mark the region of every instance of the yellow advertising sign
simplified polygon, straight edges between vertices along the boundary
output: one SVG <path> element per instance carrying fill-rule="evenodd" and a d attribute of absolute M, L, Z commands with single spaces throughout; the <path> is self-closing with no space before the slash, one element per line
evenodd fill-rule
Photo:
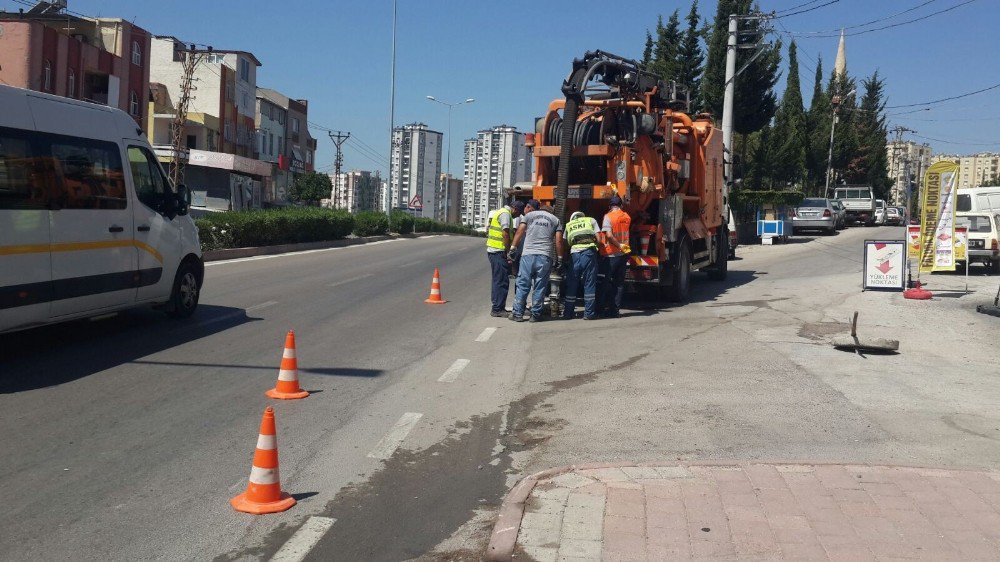
<path fill-rule="evenodd" d="M 964 261 L 967 259 L 968 233 L 968 227 L 955 227 L 954 230 L 955 235 L 954 240 L 954 261 Z"/>
<path fill-rule="evenodd" d="M 921 222 L 919 272 L 948 271 L 955 271 L 954 233 L 954 203 L 959 165 L 953 162 L 941 161 L 932 165 L 925 174 L 921 200 L 920 216 Z"/>

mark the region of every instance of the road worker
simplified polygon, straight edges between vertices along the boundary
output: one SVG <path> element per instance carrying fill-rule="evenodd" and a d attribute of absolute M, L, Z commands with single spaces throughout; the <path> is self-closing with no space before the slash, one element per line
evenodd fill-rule
<path fill-rule="evenodd" d="M 596 301 L 597 291 L 598 249 L 604 245 L 598 240 L 598 234 L 601 230 L 596 220 L 579 211 L 573 213 L 565 228 L 565 239 L 570 247 L 569 266 L 566 277 L 566 285 L 564 319 L 573 319 L 578 293 L 582 281 L 584 305 L 584 320 L 592 320 L 597 318 L 597 305 Z"/>
<path fill-rule="evenodd" d="M 619 194 L 611 196 L 609 212 L 604 216 L 602 223 L 602 234 L 605 246 L 602 250 L 601 269 L 603 276 L 603 285 L 600 300 L 604 316 L 615 318 L 619 316 L 624 292 L 624 285 L 626 269 L 631 251 L 629 244 L 629 233 L 631 226 L 631 217 L 621 209 L 623 202 Z"/>
<path fill-rule="evenodd" d="M 545 296 L 553 263 L 552 255 L 559 256 L 563 255 L 563 225 L 557 217 L 547 210 L 543 210 L 539 201 L 533 199 L 526 204 L 523 218 L 516 232 L 512 243 L 515 248 L 523 241 L 523 249 L 520 256 L 519 273 L 515 287 L 515 296 L 510 319 L 522 323 L 529 291 L 532 295 L 530 322 L 541 321 Z M 512 259 L 517 257 L 516 249 L 509 254 Z"/>
<path fill-rule="evenodd" d="M 525 205 L 522 201 L 515 201 L 510 204 L 489 213 L 488 218 L 488 228 L 486 246 L 492 274 L 491 301 L 491 317 L 503 317 L 506 313 L 505 307 L 507 296 L 509 291 L 511 263 L 508 257 L 513 236 L 513 218 L 521 215 Z"/>

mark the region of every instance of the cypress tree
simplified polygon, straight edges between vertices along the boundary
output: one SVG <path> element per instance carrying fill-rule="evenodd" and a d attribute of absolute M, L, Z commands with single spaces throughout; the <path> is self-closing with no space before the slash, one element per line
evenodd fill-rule
<path fill-rule="evenodd" d="M 855 122 L 855 133 L 858 140 L 858 152 L 853 165 L 849 170 L 848 180 L 853 183 L 864 183 L 872 186 L 874 197 L 888 201 L 892 182 L 889 177 L 888 158 L 886 151 L 888 136 L 885 112 L 885 83 L 877 71 L 863 81 L 865 91 L 860 104 Z"/>
<path fill-rule="evenodd" d="M 657 30 L 657 35 L 653 49 L 653 57 L 650 70 L 663 80 L 668 82 L 676 78 L 678 69 L 677 55 L 681 37 L 679 17 L 679 12 L 675 10 L 665 26 L 662 21 L 662 16 L 658 19 Z"/>
<path fill-rule="evenodd" d="M 799 77 L 796 45 L 793 40 L 788 49 L 789 71 L 781 103 L 776 113 L 773 138 L 776 144 L 774 165 L 775 181 L 782 188 L 789 184 L 801 186 L 805 178 L 807 146 L 808 139 L 806 117 L 803 105 Z"/>
<path fill-rule="evenodd" d="M 721 119 L 724 97 L 725 73 L 728 35 L 728 23 L 730 14 L 745 14 L 749 10 L 750 0 L 718 0 L 716 15 L 708 31 L 706 64 L 702 79 L 700 105 L 715 116 Z"/>
<path fill-rule="evenodd" d="M 699 92 L 705 57 L 700 43 L 705 32 L 699 27 L 700 19 L 698 11 L 698 0 L 693 0 L 690 11 L 686 17 L 687 27 L 682 38 L 678 49 L 677 60 L 678 73 L 676 77 L 677 82 L 688 87 L 693 107 L 697 107 L 696 102 L 699 98 Z"/>
<path fill-rule="evenodd" d="M 646 39 L 644 48 L 643 53 L 642 61 L 642 66 L 647 69 L 652 61 L 653 45 L 654 45 L 651 33 L 647 29 L 646 34 Z"/>
<path fill-rule="evenodd" d="M 808 134 L 807 170 L 808 176 L 808 184 L 815 189 L 814 193 L 819 193 L 819 186 L 825 185 L 825 178 L 831 119 L 831 110 L 830 101 L 822 85 L 823 74 L 822 59 L 819 56 L 815 77 L 814 88 L 809 111 L 807 116 Z"/>

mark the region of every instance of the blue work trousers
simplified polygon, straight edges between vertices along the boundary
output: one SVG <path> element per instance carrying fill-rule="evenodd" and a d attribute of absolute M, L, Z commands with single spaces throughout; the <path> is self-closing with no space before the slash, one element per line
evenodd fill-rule
<path fill-rule="evenodd" d="M 515 297 L 512 312 L 515 317 L 522 317 L 525 311 L 529 291 L 532 293 L 532 299 L 531 316 L 540 317 L 543 311 L 544 299 L 548 286 L 552 264 L 552 260 L 548 255 L 521 255 L 519 266 L 519 274 L 516 281 L 515 290 Z"/>
<path fill-rule="evenodd" d="M 567 273 L 564 318 L 573 318 L 580 286 L 582 281 L 585 318 L 595 318 L 597 314 L 596 298 L 597 294 L 597 282 L 598 256 L 596 250 L 588 249 L 578 252 L 571 253 L 571 270 Z"/>
<path fill-rule="evenodd" d="M 604 286 L 601 290 L 601 303 L 604 313 L 613 316 L 619 315 L 624 293 L 625 276 L 628 259 L 627 255 L 611 256 L 602 257 L 601 264 Z"/>
<path fill-rule="evenodd" d="M 491 304 L 491 312 L 505 312 L 505 305 L 510 283 L 509 276 L 511 267 L 504 252 L 488 252 L 492 275 Z"/>

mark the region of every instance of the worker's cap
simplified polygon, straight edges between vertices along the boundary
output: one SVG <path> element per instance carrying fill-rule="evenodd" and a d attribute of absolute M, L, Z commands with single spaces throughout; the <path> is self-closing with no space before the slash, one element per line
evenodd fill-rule
<path fill-rule="evenodd" d="M 514 211 L 519 212 L 523 212 L 525 205 L 525 201 L 516 200 L 511 203 L 511 207 Z"/>
<path fill-rule="evenodd" d="M 618 194 L 614 194 L 611 198 L 610 201 L 610 205 L 615 206 L 621 206 L 623 202 L 621 198 Z"/>
<path fill-rule="evenodd" d="M 541 208 L 541 203 L 536 199 L 532 199 L 527 202 L 527 206 L 533 207 L 532 208 L 532 209 L 537 210 Z"/>
<path fill-rule="evenodd" d="M 575 220 L 579 218 L 585 217 L 585 213 L 581 212 L 582 211 L 578 211 L 573 213 L 570 217 L 570 220 Z"/>

